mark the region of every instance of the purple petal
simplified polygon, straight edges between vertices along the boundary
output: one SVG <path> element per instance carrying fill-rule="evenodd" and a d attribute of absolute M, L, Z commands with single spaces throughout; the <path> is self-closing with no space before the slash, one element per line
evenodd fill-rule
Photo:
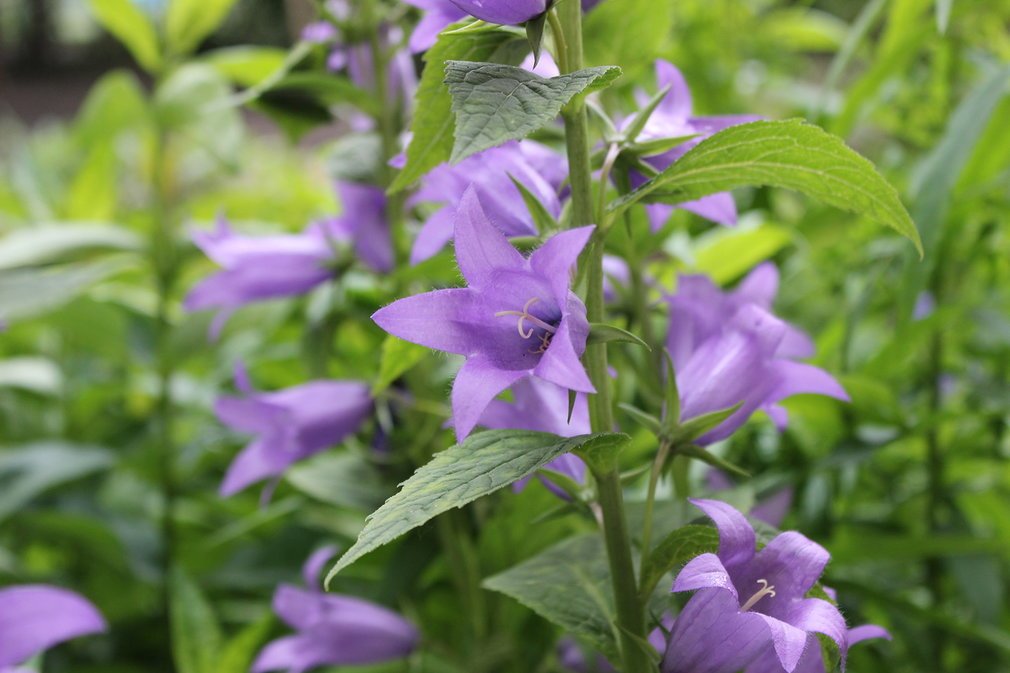
<path fill-rule="evenodd" d="M 746 569 L 747 579 L 741 578 L 737 586 L 748 586 L 759 579 L 763 579 L 776 588 L 776 597 L 763 599 L 764 605 L 777 606 L 770 611 L 785 619 L 786 615 L 783 611 L 793 600 L 801 598 L 810 590 L 821 575 L 830 557 L 828 553 L 823 547 L 797 532 L 790 531 L 779 534 L 755 556 L 753 561 Z"/>
<path fill-rule="evenodd" d="M 338 548 L 334 545 L 329 545 L 321 548 L 311 554 L 303 566 L 302 573 L 306 586 L 310 588 L 316 588 L 319 584 L 322 569 L 335 557 L 338 552 Z"/>
<path fill-rule="evenodd" d="M 775 527 L 780 527 L 783 520 L 788 512 L 793 500 L 793 489 L 790 487 L 785 487 L 760 501 L 751 511 L 751 516 L 756 519 Z"/>
<path fill-rule="evenodd" d="M 564 318 L 559 325 L 550 343 L 533 372 L 537 376 L 565 388 L 586 393 L 595 393 L 596 390 L 581 362 L 572 333 L 572 321 Z M 585 338 L 583 335 L 581 343 L 581 350 L 585 349 Z"/>
<path fill-rule="evenodd" d="M 892 640 L 891 634 L 885 629 L 877 625 L 868 624 L 855 627 L 851 629 L 847 632 L 847 641 L 850 646 L 868 639 L 881 639 Z"/>
<path fill-rule="evenodd" d="M 565 231 L 553 236 L 531 254 L 529 262 L 533 271 L 546 277 L 551 284 L 558 302 L 564 302 L 568 294 L 572 271 L 581 253 L 589 241 L 596 227 L 591 225 Z"/>
<path fill-rule="evenodd" d="M 520 269 L 524 267 L 525 261 L 521 254 L 509 243 L 505 237 L 488 219 L 474 189 L 470 188 L 464 194 L 457 210 L 454 235 L 457 264 L 470 287 L 478 287 L 485 283 L 493 272 L 502 269 Z"/>
<path fill-rule="evenodd" d="M 475 343 L 472 325 L 479 321 L 478 310 L 473 291 L 468 288 L 456 288 L 430 292 L 401 299 L 375 312 L 371 317 L 383 330 L 405 340 L 439 350 L 464 355 L 474 352 L 479 346 Z"/>
<path fill-rule="evenodd" d="M 263 437 L 255 440 L 242 450 L 229 466 L 219 490 L 221 497 L 229 497 L 262 480 L 282 475 L 298 458 L 297 454 L 276 437 Z"/>
<path fill-rule="evenodd" d="M 527 370 L 507 370 L 498 368 L 481 356 L 475 356 L 468 359 L 457 375 L 452 388 L 452 405 L 455 428 L 458 441 L 463 441 L 476 425 L 485 409 L 496 396 L 515 382 L 529 374 Z"/>
<path fill-rule="evenodd" d="M 845 620 L 835 605 L 818 598 L 807 598 L 793 603 L 789 608 L 788 621 L 795 626 L 807 632 L 820 633 L 825 635 L 832 639 L 838 646 L 844 659 L 848 644 Z"/>
<path fill-rule="evenodd" d="M 693 106 L 692 98 L 685 79 L 679 69 L 670 62 L 663 60 L 656 60 L 655 67 L 657 84 L 660 89 L 670 86 L 669 91 L 657 109 L 655 114 L 662 114 L 680 120 L 687 120 L 691 113 Z"/>
<path fill-rule="evenodd" d="M 283 584 L 276 589 L 271 607 L 276 615 L 292 628 L 303 631 L 308 629 L 323 616 L 322 603 L 321 599 L 325 595 L 319 592 Z"/>
<path fill-rule="evenodd" d="M 750 561 L 755 557 L 756 538 L 753 528 L 744 515 L 729 505 L 721 501 L 702 499 L 690 499 L 691 503 L 703 511 L 714 523 L 719 533 L 720 541 L 718 555 L 724 566 L 731 572 Z"/>
<path fill-rule="evenodd" d="M 104 632 L 107 628 L 105 621 L 94 606 L 78 594 L 61 588 L 45 585 L 23 585 L 10 587 L 0 590 L 0 667 L 15 666 L 24 662 L 35 655 L 59 643 L 82 636 Z"/>
<path fill-rule="evenodd" d="M 547 8 L 547 0 L 451 0 L 457 7 L 476 18 L 492 23 L 507 25 L 516 25 L 521 24 L 545 12 Z"/>
<path fill-rule="evenodd" d="M 773 403 L 798 394 L 818 394 L 845 401 L 850 399 L 843 387 L 828 372 L 809 364 L 781 360 L 776 363 L 776 368 L 780 378 L 778 383 L 769 396 L 767 401 Z"/>
<path fill-rule="evenodd" d="M 722 192 L 703 197 L 699 199 L 678 204 L 678 208 L 686 210 L 718 224 L 729 227 L 736 226 L 738 219 L 737 209 L 731 192 Z"/>
<path fill-rule="evenodd" d="M 751 613 L 763 620 L 770 631 L 774 649 L 779 661 L 786 673 L 792 673 L 796 668 L 807 644 L 808 635 L 806 631 L 773 617 L 760 613 Z"/>
<path fill-rule="evenodd" d="M 677 576 L 673 588 L 674 592 L 692 591 L 705 588 L 722 589 L 730 592 L 734 598 L 739 599 L 736 588 L 723 564 L 715 554 L 705 553 L 696 557 L 686 564 Z"/>
<path fill-rule="evenodd" d="M 739 284 L 732 294 L 736 298 L 745 302 L 755 303 L 766 310 L 770 310 L 778 291 L 780 279 L 780 275 L 776 266 L 770 262 L 765 262 L 754 268 Z"/>
<path fill-rule="evenodd" d="M 734 673 L 744 669 L 769 642 L 769 631 L 761 618 L 753 613 L 740 613 L 738 601 L 729 592 L 718 589 L 701 589 L 690 599 L 675 621 L 661 666 L 662 673 Z"/>
<path fill-rule="evenodd" d="M 450 206 L 446 206 L 433 214 L 424 222 L 415 239 L 412 247 L 410 261 L 412 265 L 418 264 L 432 257 L 440 252 L 453 237 L 454 222 L 456 217 L 456 209 Z"/>

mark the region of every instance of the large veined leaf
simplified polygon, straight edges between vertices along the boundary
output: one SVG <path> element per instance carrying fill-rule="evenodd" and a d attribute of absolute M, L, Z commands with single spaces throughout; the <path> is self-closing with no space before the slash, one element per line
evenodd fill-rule
<path fill-rule="evenodd" d="M 922 246 L 918 232 L 896 191 L 879 173 L 869 161 L 845 145 L 841 139 L 801 120 L 761 121 L 731 127 L 706 139 L 665 170 L 633 191 L 609 204 L 610 211 L 619 211 L 637 202 L 679 204 L 715 193 L 746 186 L 772 186 L 792 189 L 839 208 L 869 217 L 891 227 L 911 240 L 922 254 Z"/>
<path fill-rule="evenodd" d="M 605 655 L 615 660 L 618 652 L 618 635 L 615 624 L 616 616 L 611 579 L 602 537 L 598 534 L 587 534 L 562 541 L 536 556 L 484 581 L 485 588 L 508 595 L 566 631 L 585 640 Z"/>
<path fill-rule="evenodd" d="M 222 639 L 219 623 L 208 601 L 196 583 L 180 568 L 175 568 L 172 573 L 171 590 L 171 625 L 173 658 L 179 673 L 218 673 L 217 664 L 220 654 Z"/>
<path fill-rule="evenodd" d="M 528 50 L 525 39 L 507 30 L 488 30 L 452 32 L 466 24 L 460 23 L 452 26 L 440 35 L 435 45 L 426 53 L 424 70 L 415 97 L 415 110 L 411 127 L 412 137 L 406 152 L 406 164 L 390 188 L 394 192 L 404 189 L 435 167 L 449 160 L 452 152 L 454 125 L 451 95 L 443 82 L 445 62 L 452 60 L 470 60 L 520 63 Z"/>
<path fill-rule="evenodd" d="M 89 0 L 92 11 L 102 26 L 123 43 L 142 67 L 149 72 L 157 72 L 162 67 L 163 61 L 157 33 L 153 24 L 133 0 Z"/>
<path fill-rule="evenodd" d="M 60 442 L 42 442 L 4 451 L 0 456 L 0 520 L 16 512 L 36 497 L 51 488 L 108 468 L 113 464 L 113 456 L 108 450 L 96 447 L 76 445 Z"/>
<path fill-rule="evenodd" d="M 620 76 L 622 70 L 615 66 L 594 67 L 551 78 L 545 78 L 519 67 L 499 64 L 464 61 L 448 61 L 446 65 L 446 81 L 452 98 L 452 110 L 455 117 L 455 140 L 450 160 L 457 162 L 482 150 L 525 137 L 553 121 L 570 100 L 581 93 L 606 86 Z"/>
<path fill-rule="evenodd" d="M 571 451 L 624 443 L 629 439 L 626 435 L 605 433 L 566 438 L 547 433 L 517 430 L 491 430 L 470 436 L 465 441 L 439 453 L 401 485 L 401 490 L 371 515 L 355 543 L 339 560 L 327 577 L 327 583 L 339 572 L 365 554 L 422 525 L 436 516 L 453 508 L 458 508 L 532 474 L 552 459 Z"/>

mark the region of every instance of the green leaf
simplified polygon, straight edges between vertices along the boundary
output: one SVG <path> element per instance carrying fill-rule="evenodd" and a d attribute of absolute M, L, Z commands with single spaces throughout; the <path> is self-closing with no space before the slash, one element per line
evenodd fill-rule
<path fill-rule="evenodd" d="M 200 589 L 182 568 L 173 568 L 171 580 L 171 640 L 173 657 L 178 673 L 217 673 L 216 665 L 219 657 L 222 639 L 219 624 L 210 605 Z"/>
<path fill-rule="evenodd" d="M 6 449 L 0 456 L 0 483 L 3 487 L 0 491 L 0 521 L 17 512 L 35 498 L 50 489 L 106 469 L 112 466 L 114 458 L 111 452 L 102 448 L 52 441 Z"/>
<path fill-rule="evenodd" d="M 738 466 L 716 455 L 711 453 L 704 448 L 697 445 L 690 445 L 677 448 L 679 454 L 698 459 L 717 468 L 745 478 L 750 478 L 750 474 Z"/>
<path fill-rule="evenodd" d="M 431 352 L 428 348 L 388 335 L 383 342 L 379 371 L 371 391 L 373 397 L 383 392 L 397 379 L 424 359 Z"/>
<path fill-rule="evenodd" d="M 235 4 L 237 0 L 171 0 L 167 10 L 166 23 L 166 39 L 168 48 L 174 55 L 187 55 L 198 47 L 202 41 L 217 29 L 225 20 Z"/>
<path fill-rule="evenodd" d="M 139 250 L 143 242 L 136 234 L 129 230 L 112 225 L 95 222 L 54 222 L 38 224 L 30 228 L 13 230 L 0 240 L 0 270 L 47 264 L 67 260 L 72 257 L 96 251 L 119 250 Z"/>
<path fill-rule="evenodd" d="M 326 579 L 327 584 L 336 574 L 362 556 L 453 508 L 458 508 L 532 474 L 552 459 L 574 450 L 625 442 L 628 436 L 616 434 L 584 435 L 566 439 L 548 433 L 514 430 L 491 430 L 470 436 L 465 441 L 435 455 L 431 461 L 418 469 L 384 505 L 371 515 L 354 545 L 341 557 Z"/>
<path fill-rule="evenodd" d="M 946 33 L 948 27 L 954 0 L 936 0 L 936 7 L 935 7 L 937 27 L 941 35 Z"/>
<path fill-rule="evenodd" d="M 203 61 L 211 66 L 221 74 L 239 86 L 248 87 L 255 86 L 283 68 L 288 55 L 287 50 L 274 47 L 235 46 L 213 50 L 202 57 Z"/>
<path fill-rule="evenodd" d="M 269 637 L 276 621 L 272 614 L 267 613 L 262 617 L 248 625 L 228 641 L 223 649 L 215 671 L 219 673 L 247 673 L 251 668 L 257 653 Z"/>
<path fill-rule="evenodd" d="M 561 227 L 557 221 L 535 195 L 520 181 L 510 174 L 510 179 L 519 191 L 526 206 L 529 211 L 538 231 L 542 234 L 557 230 Z"/>
<path fill-rule="evenodd" d="M 587 534 L 565 540 L 551 547 L 537 556 L 485 580 L 483 587 L 508 595 L 567 632 L 586 641 L 606 656 L 616 661 L 618 636 L 614 624 L 616 617 L 610 573 L 602 538 L 597 534 Z"/>
<path fill-rule="evenodd" d="M 754 228 L 719 228 L 699 238 L 694 255 L 694 269 L 712 278 L 715 283 L 722 285 L 737 279 L 760 263 L 772 257 L 791 242 L 793 236 L 790 230 L 776 225 L 765 224 Z"/>
<path fill-rule="evenodd" d="M 655 546 L 644 563 L 639 583 L 639 595 L 646 597 L 650 596 L 663 576 L 681 567 L 694 557 L 707 552 L 713 552 L 718 548 L 719 536 L 715 528 L 709 526 L 687 525 L 675 530 Z"/>
<path fill-rule="evenodd" d="M 363 456 L 353 453 L 337 454 L 326 452 L 297 464 L 286 472 L 285 479 L 298 490 L 316 499 L 336 506 L 353 508 L 369 512 L 381 505 L 389 491 L 378 472 Z"/>
<path fill-rule="evenodd" d="M 381 174 L 381 137 L 376 133 L 350 133 L 334 141 L 328 153 L 327 167 L 330 177 L 335 180 L 343 180 L 357 182 L 375 183 Z"/>
<path fill-rule="evenodd" d="M 23 356 L 21 357 L 10 357 L 0 360 L 0 388 L 15 388 L 30 391 L 38 394 L 51 395 L 58 394 L 62 388 L 63 380 L 62 374 L 56 363 L 49 359 L 35 356 Z"/>
<path fill-rule="evenodd" d="M 620 402 L 617 406 L 630 415 L 643 427 L 649 430 L 654 436 L 659 437 L 663 435 L 663 427 L 659 419 L 652 415 L 630 404 Z"/>
<path fill-rule="evenodd" d="M 539 62 L 541 51 L 542 40 L 548 15 L 546 11 L 525 23 L 525 28 L 527 39 L 534 57 L 534 68 Z"/>
<path fill-rule="evenodd" d="M 163 60 L 155 27 L 138 5 L 131 0 L 90 0 L 91 11 L 104 28 L 126 46 L 141 67 L 152 73 L 156 73 L 162 68 Z"/>
<path fill-rule="evenodd" d="M 525 42 L 506 30 L 451 31 L 470 24 L 462 21 L 443 31 L 436 43 L 425 55 L 425 65 L 415 97 L 414 114 L 411 127 L 412 137 L 406 152 L 406 165 L 391 185 L 390 192 L 400 191 L 409 186 L 431 169 L 449 160 L 453 149 L 454 122 L 452 112 L 452 99 L 443 82 L 444 64 L 450 60 L 474 60 L 519 63 L 525 57 L 527 46 Z"/>
<path fill-rule="evenodd" d="M 109 259 L 99 262 L 62 265 L 54 268 L 31 268 L 0 271 L 0 315 L 9 320 L 44 314 L 85 292 L 94 284 L 130 266 L 128 261 L 120 259 Z"/>
<path fill-rule="evenodd" d="M 621 210 L 639 201 L 678 204 L 715 193 L 746 186 L 772 186 L 792 189 L 844 210 L 867 216 L 891 227 L 911 240 L 922 255 L 922 244 L 914 224 L 893 187 L 887 183 L 870 162 L 846 146 L 842 140 L 801 120 L 759 121 L 728 128 L 703 141 L 672 165 L 634 191 L 610 204 L 610 210 Z"/>
<path fill-rule="evenodd" d="M 591 65 L 601 65 L 616 63 L 631 71 L 649 69 L 657 55 L 668 52 L 673 27 L 674 3 L 654 0 L 605 0 L 585 16 L 584 29 L 585 56 Z"/>
<path fill-rule="evenodd" d="M 651 351 L 651 349 L 646 342 L 636 335 L 628 331 L 609 324 L 599 323 L 592 323 L 590 326 L 590 332 L 587 339 L 587 344 L 606 343 L 617 341 L 631 343 L 641 346 Z"/>
<path fill-rule="evenodd" d="M 676 426 L 672 439 L 675 445 L 688 443 L 710 431 L 719 425 L 739 410 L 744 403 L 740 402 L 734 406 L 698 415 Z"/>
<path fill-rule="evenodd" d="M 552 78 L 544 78 L 522 68 L 502 64 L 453 60 L 446 63 L 445 76 L 452 99 L 452 111 L 455 117 L 455 140 L 450 161 L 457 162 L 471 155 L 511 140 L 521 139 L 553 121 L 569 101 L 579 94 L 607 86 L 620 76 L 622 70 L 615 66 L 589 68 Z"/>

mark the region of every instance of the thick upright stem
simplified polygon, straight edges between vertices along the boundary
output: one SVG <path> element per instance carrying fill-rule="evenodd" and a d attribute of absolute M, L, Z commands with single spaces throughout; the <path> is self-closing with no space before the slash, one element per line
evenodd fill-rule
<path fill-rule="evenodd" d="M 644 609 L 638 599 L 637 584 L 625 514 L 619 473 L 616 461 L 596 473 L 599 503 L 603 519 L 603 530 L 610 568 L 617 611 L 617 622 L 620 630 L 622 673 L 646 673 L 652 666 L 639 642 L 645 639 Z M 572 195 L 572 226 L 582 226 L 594 223 L 588 117 L 582 100 L 575 100 L 564 110 L 564 116 Z M 585 360 L 589 374 L 597 391 L 589 400 L 592 427 L 595 432 L 608 432 L 613 430 L 614 421 L 609 389 L 606 348 L 603 343 L 587 347 Z M 558 21 L 551 26 L 560 26 L 562 39 L 556 40 L 564 55 L 561 61 L 567 73 L 583 67 L 582 22 L 581 3 L 577 0 L 562 0 L 555 9 Z M 598 228 L 582 261 L 587 270 L 587 316 L 592 323 L 604 319 L 603 274 L 604 231 Z"/>

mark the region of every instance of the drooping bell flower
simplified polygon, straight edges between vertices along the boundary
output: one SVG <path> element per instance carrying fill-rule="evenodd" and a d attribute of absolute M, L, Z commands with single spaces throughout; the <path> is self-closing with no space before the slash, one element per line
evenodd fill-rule
<path fill-rule="evenodd" d="M 476 190 L 470 189 L 463 195 L 456 213 L 454 233 L 456 261 L 468 287 L 439 290 L 401 299 L 375 313 L 372 318 L 383 330 L 407 341 L 467 357 L 452 386 L 452 409 L 457 437 L 462 440 L 470 433 L 491 401 L 506 388 L 531 375 L 579 392 L 596 392 L 580 361 L 589 331 L 585 306 L 579 297 L 570 290 L 571 270 L 595 227 L 575 228 L 553 236 L 526 259 L 488 219 Z"/>
<path fill-rule="evenodd" d="M 185 298 L 184 307 L 189 311 L 212 309 L 220 310 L 211 327 L 211 337 L 216 338 L 230 315 L 244 305 L 258 301 L 302 295 L 331 278 L 334 274 L 329 265 L 334 256 L 334 249 L 323 230 L 314 226 L 299 234 L 259 236 L 248 236 L 234 233 L 224 218 L 219 216 L 215 230 L 193 232 L 193 241 L 209 258 L 221 266 L 222 270 L 198 283 Z"/>
<path fill-rule="evenodd" d="M 343 210 L 341 215 L 324 221 L 325 232 L 335 241 L 346 242 L 352 245 L 356 256 L 373 271 L 384 273 L 392 270 L 394 265 L 394 256 L 389 223 L 387 215 L 387 200 L 383 189 L 370 185 L 347 181 L 336 181 L 336 191 Z"/>
<path fill-rule="evenodd" d="M 825 549 L 797 532 L 784 532 L 775 537 L 761 551 L 756 551 L 756 537 L 752 526 L 742 514 L 725 503 L 713 500 L 690 500 L 714 522 L 719 534 L 719 548 L 716 554 L 706 553 L 693 558 L 678 574 L 673 587 L 674 592 L 696 591 L 673 625 L 661 673 L 733 673 L 746 669 L 764 655 L 768 647 L 785 673 L 794 673 L 806 648 L 821 650 L 817 634 L 823 634 L 835 641 L 844 659 L 848 641 L 846 624 L 837 607 L 826 600 L 805 597 L 821 575 L 830 557 Z"/>
<path fill-rule="evenodd" d="M 224 396 L 215 401 L 215 411 L 220 421 L 234 430 L 256 435 L 255 439 L 237 456 L 228 469 L 220 490 L 222 496 L 230 496 L 261 480 L 280 477 L 293 464 L 339 443 L 358 430 L 371 413 L 372 401 L 368 383 L 357 381 L 317 380 L 275 392 L 263 393 L 254 391 L 243 367 L 238 365 L 235 372 L 236 386 L 244 395 L 240 397 Z"/>
<path fill-rule="evenodd" d="M 252 666 L 252 673 L 284 670 L 290 673 L 301 673 L 322 666 L 348 666 L 374 664 L 407 657 L 417 646 L 419 634 L 416 628 L 400 615 L 382 606 L 355 597 L 323 593 L 319 587 L 320 570 L 338 553 L 335 547 L 326 547 L 312 554 L 303 567 L 303 576 L 307 589 L 285 584 L 278 587 L 273 600 L 273 611 L 297 633 L 274 640 L 262 649 Z"/>
<path fill-rule="evenodd" d="M 94 605 L 78 594 L 55 586 L 37 584 L 13 586 L 0 589 L 0 671 L 16 671 L 18 666 L 45 650 L 63 642 L 80 637 L 104 632 L 108 629 L 105 621 Z"/>
<path fill-rule="evenodd" d="M 567 161 L 549 148 L 532 141 L 518 141 L 485 150 L 455 164 L 443 164 L 425 175 L 417 192 L 407 202 L 411 207 L 424 203 L 441 204 L 441 208 L 433 213 L 424 223 L 415 240 L 411 254 L 411 263 L 416 264 L 438 253 L 452 238 L 457 209 L 465 191 L 472 187 L 477 193 L 489 220 L 508 237 L 537 235 L 536 226 L 512 178 L 524 185 L 554 218 L 559 216 L 562 208 L 558 190 L 567 173 Z"/>
<path fill-rule="evenodd" d="M 466 13 L 476 18 L 492 23 L 507 25 L 519 25 L 542 14 L 554 3 L 550 0 L 450 0 L 453 4 Z M 587 11 L 598 4 L 599 0 L 582 0 L 583 11 Z"/>
<path fill-rule="evenodd" d="M 591 432 L 587 397 L 577 394 L 570 421 L 568 417 L 568 393 L 566 389 L 549 382 L 531 377 L 520 380 L 511 387 L 513 401 L 492 400 L 481 416 L 478 424 L 489 429 L 512 429 L 529 430 L 552 433 L 564 437 L 572 437 Z M 585 482 L 587 467 L 581 459 L 572 454 L 564 454 L 546 464 L 542 469 L 561 474 L 581 485 Z M 537 474 L 550 491 L 563 498 L 567 498 L 568 494 L 543 474 Z M 531 477 L 526 477 L 512 485 L 515 492 L 524 489 Z"/>
<path fill-rule="evenodd" d="M 467 13 L 450 0 L 403 0 L 408 4 L 418 8 L 423 11 L 422 18 L 415 27 L 410 37 L 408 45 L 412 53 L 419 53 L 425 51 L 435 44 L 438 36 L 446 27 L 466 17 Z"/>
<path fill-rule="evenodd" d="M 696 137 L 658 155 L 644 158 L 647 163 L 660 171 L 666 169 L 689 150 L 706 138 L 728 127 L 758 120 L 762 117 L 754 115 L 693 116 L 693 104 L 690 91 L 682 74 L 673 64 L 663 60 L 656 60 L 655 67 L 658 89 L 669 87 L 668 92 L 653 113 L 638 138 L 639 142 L 692 135 Z M 721 192 L 675 206 L 660 204 L 647 205 L 647 210 L 653 231 L 660 229 L 669 218 L 674 208 L 682 208 L 719 224 L 733 226 L 737 221 L 737 211 L 732 195 L 728 192 Z M 638 187 L 647 180 L 646 176 L 638 173 L 632 173 L 632 187 Z M 638 101 L 641 106 L 648 104 L 649 96 L 639 91 Z"/>
<path fill-rule="evenodd" d="M 723 292 L 704 276 L 680 276 L 675 294 L 667 298 L 670 308 L 670 326 L 667 338 L 667 346 L 674 364 L 681 401 L 681 420 L 685 421 L 700 415 L 741 404 L 740 408 L 722 423 L 697 440 L 702 445 L 727 438 L 758 409 L 764 410 L 781 429 L 788 421 L 786 411 L 777 403 L 795 394 L 819 394 L 847 401 L 848 396 L 838 382 L 822 369 L 795 360 L 813 355 L 813 344 L 803 332 L 774 316 L 769 310 L 778 288 L 779 276 L 774 264 L 766 263 L 755 268 L 733 292 Z"/>

